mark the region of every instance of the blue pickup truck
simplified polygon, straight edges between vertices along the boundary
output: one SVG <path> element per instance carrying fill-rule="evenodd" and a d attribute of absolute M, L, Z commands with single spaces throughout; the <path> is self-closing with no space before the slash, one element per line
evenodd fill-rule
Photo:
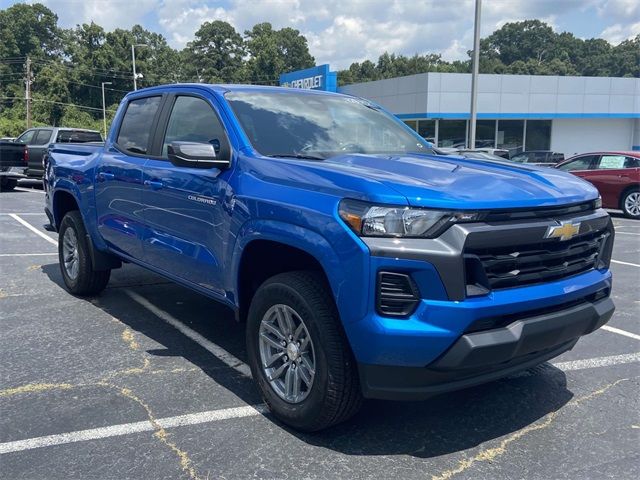
<path fill-rule="evenodd" d="M 604 325 L 614 312 L 609 265 L 614 237 L 613 225 L 593 186 L 565 172 L 532 166 L 434 155 L 429 144 L 390 114 L 366 100 L 344 95 L 275 87 L 187 84 L 148 88 L 128 94 L 121 103 L 105 145 L 54 144 L 50 147 L 45 175 L 46 212 L 59 237 L 59 262 L 67 290 L 81 296 L 98 294 L 108 283 L 111 270 L 126 262 L 135 263 L 227 305 L 246 326 L 247 352 L 252 374 L 268 406 L 279 419 L 300 430 L 315 431 L 336 424 L 357 412 L 363 398 L 419 399 L 497 379 L 544 362 L 572 348 L 580 337 Z"/>

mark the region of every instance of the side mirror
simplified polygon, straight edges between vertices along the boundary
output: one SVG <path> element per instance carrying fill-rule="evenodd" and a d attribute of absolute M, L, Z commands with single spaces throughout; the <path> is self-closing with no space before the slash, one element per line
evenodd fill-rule
<path fill-rule="evenodd" d="M 172 164 L 182 167 L 199 168 L 207 169 L 212 168 L 227 169 L 230 163 L 228 149 L 222 149 L 218 148 L 219 155 L 217 155 L 213 144 L 204 142 L 194 142 L 174 141 L 168 147 L 168 157 Z"/>

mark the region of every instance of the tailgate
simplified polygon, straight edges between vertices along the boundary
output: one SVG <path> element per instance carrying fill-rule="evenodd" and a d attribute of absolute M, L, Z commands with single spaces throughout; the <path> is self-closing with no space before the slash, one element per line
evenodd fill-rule
<path fill-rule="evenodd" d="M 17 143 L 7 142 L 0 142 L 0 168 L 13 167 L 26 167 L 28 156 L 25 155 L 26 145 Z"/>

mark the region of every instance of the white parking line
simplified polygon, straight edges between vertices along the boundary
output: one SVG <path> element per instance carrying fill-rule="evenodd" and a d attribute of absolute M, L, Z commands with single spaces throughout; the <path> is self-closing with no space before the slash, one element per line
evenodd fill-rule
<path fill-rule="evenodd" d="M 29 189 L 21 187 L 15 187 L 15 191 L 16 190 L 24 192 L 36 192 L 44 194 L 45 193 L 44 190 L 34 189 Z"/>
<path fill-rule="evenodd" d="M 60 434 L 39 437 L 0 444 L 0 454 L 9 453 L 45 447 L 72 443 L 107 438 L 156 430 L 150 421 L 141 421 L 139 422 L 115 425 Z M 268 409 L 263 405 L 256 405 L 215 410 L 158 419 L 158 424 L 164 428 L 169 428 L 214 422 L 229 419 L 249 417 L 263 414 Z"/>
<path fill-rule="evenodd" d="M 612 259 L 611 261 L 612 263 L 624 265 L 636 267 L 640 268 L 640 265 L 638 264 L 631 263 Z"/>
<path fill-rule="evenodd" d="M 640 236 L 640 233 L 624 232 L 616 232 L 616 235 L 625 235 Z"/>
<path fill-rule="evenodd" d="M 40 213 L 32 212 L 0 212 L 0 215 L 4 215 L 8 216 L 10 215 L 29 216 L 45 216 L 44 212 Z"/>
<path fill-rule="evenodd" d="M 125 290 L 125 293 L 135 301 L 162 320 L 175 328 L 192 340 L 207 350 L 224 363 L 237 371 L 247 377 L 251 377 L 250 367 L 246 364 L 223 348 L 212 342 L 197 332 L 185 325 L 165 311 L 157 307 L 140 295 L 130 290 Z"/>
<path fill-rule="evenodd" d="M 58 252 L 52 252 L 50 253 L 10 253 L 0 254 L 0 257 L 19 257 L 38 256 L 49 256 L 58 255 Z"/>
<path fill-rule="evenodd" d="M 0 443 L 0 454 L 2 454 L 85 441 L 108 438 L 155 430 L 150 421 L 141 421 L 129 423 L 52 435 Z M 251 417 L 261 415 L 269 411 L 265 405 L 259 404 L 193 413 L 184 415 L 161 418 L 157 420 L 158 424 L 164 428 L 170 428 L 216 422 L 224 420 Z M 557 363 L 551 365 L 563 371 L 573 371 L 640 362 L 640 352 L 638 353 L 628 354 Z M 533 371 L 530 375 L 536 375 Z"/>
<path fill-rule="evenodd" d="M 636 353 L 626 354 L 588 359 L 582 360 L 553 363 L 553 366 L 565 372 L 579 370 L 602 367 L 630 363 L 640 362 L 640 353 Z"/>
<path fill-rule="evenodd" d="M 638 340 L 640 340 L 640 335 L 635 334 L 624 330 L 609 326 L 610 325 L 605 325 L 601 327 L 604 330 L 621 335 Z"/>
<path fill-rule="evenodd" d="M 58 245 L 58 241 L 49 236 L 45 234 L 27 222 L 16 214 L 10 214 L 9 216 L 14 219 L 27 228 L 41 237 L 50 243 L 57 246 Z"/>

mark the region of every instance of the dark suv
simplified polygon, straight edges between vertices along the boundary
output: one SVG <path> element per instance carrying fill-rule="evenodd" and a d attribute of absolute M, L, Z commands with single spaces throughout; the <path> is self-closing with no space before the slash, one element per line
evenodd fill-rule
<path fill-rule="evenodd" d="M 54 127 L 37 127 L 26 130 L 14 142 L 26 144 L 28 149 L 28 165 L 25 173 L 28 177 L 35 178 L 42 178 L 44 170 L 42 160 L 44 154 L 51 143 L 76 143 L 99 142 L 104 141 L 99 131 L 83 129 Z"/>

